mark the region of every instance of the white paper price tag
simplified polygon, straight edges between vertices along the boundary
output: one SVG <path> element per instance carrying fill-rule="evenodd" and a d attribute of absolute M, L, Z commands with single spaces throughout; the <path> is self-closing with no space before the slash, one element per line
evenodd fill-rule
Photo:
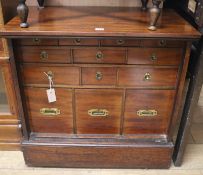
<path fill-rule="evenodd" d="M 52 89 L 48 89 L 47 92 L 48 102 L 51 103 L 56 102 L 56 96 L 55 89 L 51 88 Z"/>

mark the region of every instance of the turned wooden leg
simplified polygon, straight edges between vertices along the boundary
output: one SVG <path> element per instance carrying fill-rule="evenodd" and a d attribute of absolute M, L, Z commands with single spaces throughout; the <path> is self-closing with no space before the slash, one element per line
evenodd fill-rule
<path fill-rule="evenodd" d="M 150 10 L 150 25 L 148 29 L 153 31 L 156 30 L 156 25 L 161 13 L 161 11 L 160 7 L 159 7 L 162 1 L 163 0 L 152 0 L 153 6 Z"/>
<path fill-rule="evenodd" d="M 148 0 L 141 0 L 142 4 L 142 10 L 144 10 L 144 12 L 147 8 Z"/>
<path fill-rule="evenodd" d="M 46 0 L 38 0 L 38 3 L 40 8 L 44 8 L 44 1 Z"/>
<path fill-rule="evenodd" d="M 25 2 L 27 1 L 25 0 L 19 0 L 19 5 L 17 7 L 17 12 L 21 22 L 20 25 L 21 28 L 27 28 L 29 26 L 27 22 L 28 15 L 29 11 L 28 7 Z"/>

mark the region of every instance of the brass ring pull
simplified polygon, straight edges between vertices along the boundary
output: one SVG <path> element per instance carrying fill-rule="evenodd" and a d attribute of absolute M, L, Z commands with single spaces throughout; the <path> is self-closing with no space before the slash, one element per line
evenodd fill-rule
<path fill-rule="evenodd" d="M 78 38 L 76 39 L 75 40 L 76 45 L 77 44 L 81 44 L 81 40 L 82 39 Z"/>
<path fill-rule="evenodd" d="M 125 43 L 125 41 L 121 39 L 118 39 L 117 42 L 118 45 L 121 45 Z"/>
<path fill-rule="evenodd" d="M 104 75 L 100 72 L 96 72 L 96 79 L 98 80 L 102 80 L 103 76 Z"/>
<path fill-rule="evenodd" d="M 165 40 L 161 40 L 159 43 L 159 45 L 163 47 L 166 46 L 166 41 Z"/>
<path fill-rule="evenodd" d="M 145 73 L 144 77 L 144 81 L 148 81 L 151 80 L 151 74 L 149 73 Z"/>
<path fill-rule="evenodd" d="M 34 38 L 33 41 L 35 44 L 39 44 L 41 41 L 42 40 L 38 38 Z"/>
<path fill-rule="evenodd" d="M 40 54 L 40 59 L 43 61 L 48 59 L 48 53 L 46 51 L 42 51 Z"/>
<path fill-rule="evenodd" d="M 151 60 L 154 61 L 158 60 L 157 59 L 157 58 L 156 54 L 152 54 L 151 56 Z"/>
<path fill-rule="evenodd" d="M 100 51 L 99 50 L 96 54 L 96 59 L 98 60 L 102 60 L 104 56 L 102 52 Z"/>

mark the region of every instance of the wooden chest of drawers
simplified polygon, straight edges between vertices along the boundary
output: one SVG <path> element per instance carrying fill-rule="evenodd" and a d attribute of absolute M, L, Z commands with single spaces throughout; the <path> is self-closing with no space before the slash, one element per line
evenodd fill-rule
<path fill-rule="evenodd" d="M 189 57 L 191 41 L 199 37 L 198 33 L 178 16 L 169 11 L 163 19 L 164 22 L 171 15 L 179 21 L 180 27 L 174 27 L 175 32 L 166 29 L 153 33 L 147 32 L 137 28 L 130 21 L 125 24 L 115 31 L 100 32 L 81 32 L 83 28 L 79 27 L 80 33 L 74 33 L 72 27 L 71 32 L 67 29 L 55 32 L 52 24 L 46 24 L 46 16 L 40 27 L 35 26 L 33 20 L 33 28 L 12 30 L 12 26 L 16 24 L 14 19 L 6 25 L 2 34 L 9 38 L 13 47 L 13 51 L 21 93 L 24 134 L 25 139 L 22 144 L 23 151 L 26 163 L 31 166 L 108 168 L 169 168 L 173 146 L 171 137 L 174 125 L 177 119 Z M 51 87 L 55 89 L 56 101 L 49 104 L 46 90 Z M 110 22 L 115 25 L 123 20 L 112 22 L 114 17 L 107 17 L 101 13 L 96 13 L 98 20 Z M 129 17 L 131 13 L 120 10 L 118 16 Z M 89 28 L 95 25 L 91 17 L 85 17 L 90 22 L 85 25 Z M 60 13 L 59 8 L 53 9 L 54 14 Z M 137 13 L 142 16 L 146 21 L 146 13 Z M 80 22 L 71 20 L 73 26 Z M 71 11 L 67 7 L 67 14 Z M 131 31 L 132 26 L 136 32 Z M 60 25 L 60 20 L 55 25 Z M 137 21 L 137 26 L 142 25 Z M 63 19 L 56 15 L 56 18 Z M 98 25 L 105 25 L 103 22 Z"/>

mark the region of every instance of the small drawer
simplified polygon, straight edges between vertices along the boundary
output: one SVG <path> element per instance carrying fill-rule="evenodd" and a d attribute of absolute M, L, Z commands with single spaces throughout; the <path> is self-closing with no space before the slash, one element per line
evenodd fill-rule
<path fill-rule="evenodd" d="M 155 39 L 153 40 L 141 40 L 141 46 L 144 47 L 166 47 L 183 48 L 185 43 L 184 41 L 170 40 L 164 40 L 160 39 L 160 40 Z"/>
<path fill-rule="evenodd" d="M 80 134 L 119 134 L 120 128 L 120 123 L 121 111 L 122 101 L 123 91 L 121 90 L 116 90 L 108 89 L 110 90 L 98 89 L 78 89 L 75 91 L 76 105 L 76 119 L 77 133 Z"/>
<path fill-rule="evenodd" d="M 46 133 L 64 133 L 69 134 L 73 133 L 73 122 L 72 101 L 72 91 L 67 89 L 57 88 L 55 88 L 55 90 L 57 101 L 52 103 L 48 103 L 47 95 L 46 92 L 47 88 L 25 88 L 25 90 L 24 90 L 28 116 L 31 128 L 31 132 Z"/>
<path fill-rule="evenodd" d="M 86 46 L 84 45 L 89 46 L 97 46 L 99 45 L 99 41 L 97 39 L 91 38 L 90 39 L 86 38 L 69 38 L 65 39 L 59 39 L 59 45 L 74 46 Z"/>
<path fill-rule="evenodd" d="M 119 39 L 105 39 L 101 40 L 101 45 L 104 46 L 140 46 L 140 40 L 132 39 L 123 39 L 119 38 L 121 39 L 117 38 Z"/>
<path fill-rule="evenodd" d="M 124 134 L 167 134 L 170 118 L 172 114 L 175 95 L 175 91 L 173 90 L 128 90 L 126 93 L 125 114 L 124 112 Z"/>
<path fill-rule="evenodd" d="M 15 50 L 16 59 L 22 62 L 39 62 L 56 63 L 70 63 L 71 57 L 71 53 L 70 49 L 63 47 L 33 47 L 26 46 L 22 47 L 17 47 Z"/>
<path fill-rule="evenodd" d="M 160 86 L 167 87 L 175 87 L 176 85 L 178 73 L 178 69 L 176 68 L 151 68 L 143 67 L 139 66 L 141 67 L 136 67 L 130 68 L 132 67 L 124 68 L 119 68 L 118 73 L 118 82 L 119 86 L 123 86 L 140 87 L 162 87 Z"/>
<path fill-rule="evenodd" d="M 159 65 L 179 65 L 181 61 L 183 52 L 184 51 L 180 48 L 130 48 L 128 51 L 128 64 L 140 64 Z"/>
<path fill-rule="evenodd" d="M 126 63 L 126 50 L 124 49 L 118 49 L 114 48 L 106 49 L 100 48 L 102 49 L 94 48 L 84 48 L 82 49 L 75 49 L 73 50 L 74 60 L 75 63 L 94 63 L 101 64 L 99 63 L 116 64 L 122 64 Z"/>
<path fill-rule="evenodd" d="M 57 39 L 53 39 L 37 38 L 28 38 L 24 39 L 14 39 L 13 42 L 14 40 L 14 45 L 19 46 L 56 46 L 58 45 L 58 41 Z"/>
<path fill-rule="evenodd" d="M 102 67 L 95 67 L 97 68 L 91 67 L 84 67 L 86 68 L 82 68 L 82 84 L 85 85 L 112 85 L 112 86 L 116 84 L 117 70 L 116 68 Z"/>
<path fill-rule="evenodd" d="M 23 79 L 23 83 L 26 84 L 41 84 L 49 86 L 49 81 L 48 76 L 52 78 L 54 85 L 79 85 L 79 68 L 77 67 L 59 66 L 41 65 L 24 64 L 21 69 Z"/>

